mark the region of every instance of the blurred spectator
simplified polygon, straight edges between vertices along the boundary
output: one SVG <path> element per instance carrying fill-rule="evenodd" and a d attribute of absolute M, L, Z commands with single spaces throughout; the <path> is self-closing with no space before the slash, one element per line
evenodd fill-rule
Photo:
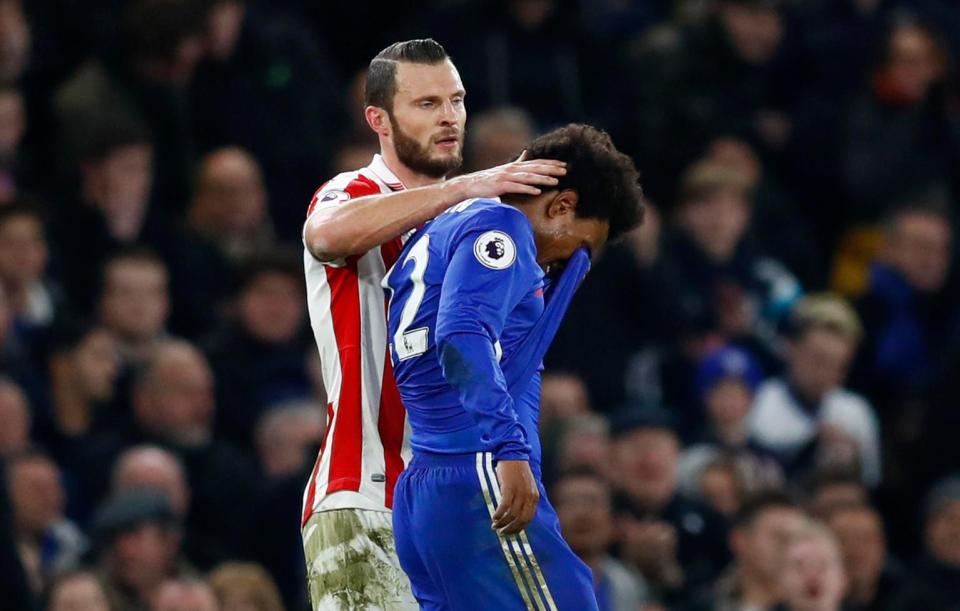
<path fill-rule="evenodd" d="M 250 563 L 229 562 L 216 567 L 210 574 L 207 579 L 215 594 L 220 606 L 218 611 L 285 611 L 276 586 L 271 576 L 258 565 Z"/>
<path fill-rule="evenodd" d="M 35 594 L 39 594 L 52 574 L 58 571 L 75 567 L 88 547 L 86 538 L 76 525 L 65 517 L 66 495 L 62 485 L 60 469 L 50 457 L 39 451 L 29 449 L 6 457 L 6 470 L 13 512 L 14 529 L 22 563 L 26 570 Z"/>
<path fill-rule="evenodd" d="M 779 580 L 783 595 L 783 605 L 779 608 L 787 611 L 841 611 L 847 580 L 844 569 L 840 548 L 832 533 L 820 523 L 808 522 L 792 535 L 787 543 Z"/>
<path fill-rule="evenodd" d="M 633 87 L 628 98 L 632 102 L 631 131 L 638 146 L 639 166 L 644 168 L 653 197 L 671 199 L 672 182 L 686 165 L 716 136 L 732 136 L 754 144 L 767 160 L 785 149 L 792 136 L 792 124 L 788 103 L 797 83 L 785 75 L 793 72 L 790 67 L 783 2 L 776 0 L 718 0 L 705 23 L 676 29 L 637 41 L 631 69 Z"/>
<path fill-rule="evenodd" d="M 317 187 L 317 176 L 327 175 L 330 157 L 347 118 L 341 104 L 341 84 L 321 50 L 315 33 L 304 27 L 302 21 L 283 15 L 278 9 L 243 0 L 217 0 L 211 3 L 207 32 L 208 61 L 202 63 L 192 87 L 193 117 L 197 138 L 205 149 L 236 144 L 248 150 L 263 164 L 272 207 L 271 215 L 280 234 L 287 238 L 299 237 L 305 208 L 297 206 L 296 202 L 306 202 Z"/>
<path fill-rule="evenodd" d="M 591 568 L 600 611 L 634 611 L 639 609 L 647 594 L 643 580 L 620 562 L 608 555 L 607 551 L 614 540 L 614 528 L 612 504 L 612 493 L 608 483 L 598 474 L 587 468 L 582 467 L 561 474 L 550 490 L 550 497 L 556 509 L 563 536 L 574 552 Z"/>
<path fill-rule="evenodd" d="M 31 585 L 25 569 L 20 559 L 9 481 L 5 468 L 0 468 L 0 569 L 2 569 L 2 578 L 0 578 L 0 593 L 4 602 L 18 609 L 28 609 L 33 604 Z"/>
<path fill-rule="evenodd" d="M 68 163 L 75 162 L 90 129 L 101 129 L 104 123 L 131 122 L 146 126 L 153 135 L 156 156 L 154 162 L 156 180 L 152 184 L 154 201 L 161 209 L 178 212 L 184 209 L 188 200 L 190 172 L 194 154 L 194 135 L 191 131 L 188 88 L 196 68 L 204 53 L 203 37 L 207 7 L 201 0 L 137 0 L 123 4 L 119 14 L 117 47 L 103 59 L 88 60 L 57 92 L 54 99 L 54 111 L 60 127 Z"/>
<path fill-rule="evenodd" d="M 179 523 L 164 497 L 158 493 L 146 490 L 130 490 L 109 498 L 98 508 L 94 523 L 100 548 L 100 567 L 98 571 L 105 581 L 114 611 L 134 611 L 145 608 L 167 578 L 193 574 L 193 569 L 182 560 L 180 554 L 182 535 Z"/>
<path fill-rule="evenodd" d="M 97 498 L 107 489 L 110 474 L 117 457 L 127 448 L 140 444 L 156 444 L 172 452 L 184 465 L 191 494 L 189 524 L 195 534 L 190 546 L 191 560 L 203 569 L 229 556 L 240 543 L 238 532 L 247 515 L 235 509 L 250 502 L 252 489 L 255 484 L 255 471 L 247 458 L 221 439 L 214 437 L 212 423 L 215 411 L 212 374 L 204 356 L 187 342 L 166 339 L 156 346 L 147 362 L 138 372 L 132 387 L 132 421 L 124 428 L 104 432 L 90 441 L 82 455 L 86 488 Z"/>
<path fill-rule="evenodd" d="M 97 128 L 84 142 L 84 148 L 80 153 L 80 183 L 75 193 L 70 193 L 57 208 L 52 229 L 52 244 L 63 283 L 76 309 L 88 311 L 95 298 L 97 271 L 109 255 L 118 249 L 140 243 L 149 243 L 155 246 L 164 241 L 156 217 L 149 211 L 149 194 L 153 178 L 151 141 L 142 128 L 119 120 Z"/>
<path fill-rule="evenodd" d="M 467 171 L 477 171 L 501 165 L 516 157 L 535 136 L 533 125 L 528 115 L 521 108 L 505 107 L 490 110 L 471 119 L 465 158 Z"/>
<path fill-rule="evenodd" d="M 591 413 L 582 413 L 566 417 L 560 424 L 556 441 L 555 458 L 546 454 L 545 462 L 549 475 L 560 474 L 580 468 L 591 468 L 608 483 L 614 481 L 612 457 L 612 447 L 607 419 L 597 414 Z"/>
<path fill-rule="evenodd" d="M 17 384 L 8 378 L 0 376 L 0 420 L 3 424 L 0 428 L 0 457 L 14 455 L 27 449 L 30 441 L 30 434 L 32 418 L 27 398 Z"/>
<path fill-rule="evenodd" d="M 718 462 L 729 463 L 734 470 L 731 483 L 737 483 L 744 488 L 741 492 L 752 492 L 765 487 L 783 484 L 783 476 L 779 466 L 772 456 L 751 438 L 747 421 L 756 389 L 762 380 L 762 372 L 749 352 L 735 347 L 723 347 L 709 354 L 700 365 L 695 380 L 696 388 L 705 409 L 706 421 L 692 444 L 685 449 L 680 463 L 681 485 L 686 491 L 702 493 L 706 468 Z M 723 483 L 723 469 L 714 469 L 713 478 L 716 483 Z M 701 421 L 703 413 L 698 410 L 696 421 Z"/>
<path fill-rule="evenodd" d="M 805 518 L 803 512 L 787 494 L 774 490 L 757 493 L 746 500 L 734 519 L 730 539 L 730 546 L 735 561 L 718 581 L 693 598 L 692 610 L 715 611 L 769 611 L 782 600 L 778 581 L 784 564 L 787 544 L 796 532 L 803 526 Z"/>
<path fill-rule="evenodd" d="M 842 388 L 850 364 L 863 333 L 858 316 L 844 300 L 830 295 L 815 295 L 803 298 L 792 314 L 792 332 L 785 376 L 768 380 L 759 389 L 752 412 L 750 426 L 752 436 L 763 446 L 776 454 L 790 476 L 819 463 L 858 465 L 864 482 L 875 487 L 881 479 L 880 440 L 877 419 L 870 405 L 860 396 Z"/>
<path fill-rule="evenodd" d="M 95 573 L 83 570 L 76 570 L 60 573 L 54 577 L 48 590 L 46 611 L 113 611 L 104 585 Z"/>
<path fill-rule="evenodd" d="M 128 367 L 137 367 L 146 362 L 157 345 L 166 335 L 165 328 L 170 308 L 167 267 L 157 255 L 146 249 L 130 249 L 111 256 L 103 265 L 101 290 L 98 307 L 101 324 L 114 338 L 123 364 Z"/>
<path fill-rule="evenodd" d="M 237 263 L 272 245 L 273 239 L 268 213 L 266 193 L 259 164 L 249 153 L 237 146 L 215 150 L 204 157 L 201 163 L 192 205 L 187 215 L 189 227 L 216 245 L 225 258 Z"/>
<path fill-rule="evenodd" d="M 25 204 L 10 204 L 0 208 L 0 278 L 15 314 L 15 324 L 26 341 L 42 341 L 42 331 L 49 327 L 56 313 L 57 296 L 45 277 L 48 263 L 48 252 L 47 239 L 43 218 L 39 209 Z"/>
<path fill-rule="evenodd" d="M 775 352 L 778 348 L 775 331 L 801 293 L 801 287 L 792 274 L 776 261 L 759 253 L 751 241 L 748 231 L 752 210 L 752 195 L 748 176 L 724 164 L 707 160 L 692 165 L 684 175 L 676 216 L 676 232 L 665 253 L 676 290 L 677 309 L 693 310 L 690 315 L 701 318 L 728 339 L 747 343 L 759 351 Z"/>
<path fill-rule="evenodd" d="M 98 425 L 111 426 L 124 416 L 108 409 L 114 397 L 120 364 L 118 343 L 113 334 L 103 327 L 82 325 L 65 322 L 58 326 L 53 338 L 49 368 L 51 414 L 53 437 L 76 437 L 85 435 Z"/>
<path fill-rule="evenodd" d="M 554 0 L 499 0 L 491 5 L 462 5 L 440 13 L 421 29 L 429 32 L 432 25 L 457 23 L 471 26 L 452 30 L 443 41 L 464 77 L 470 99 L 468 103 L 474 112 L 506 106 L 518 106 L 530 113 L 537 126 L 542 128 L 582 118 L 585 110 L 584 71 L 576 37 L 570 28 L 571 20 L 564 3 Z"/>
<path fill-rule="evenodd" d="M 852 611 L 882 611 L 892 601 L 902 585 L 903 579 L 901 572 L 888 560 L 886 539 L 882 517 L 874 508 L 866 504 L 840 506 L 836 508 L 828 515 L 827 522 L 836 537 L 842 551 L 848 582 L 844 609 Z"/>
<path fill-rule="evenodd" d="M 27 124 L 25 101 L 20 89 L 10 85 L 0 85 L 0 204 L 11 204 L 21 192 L 25 178 L 22 174 L 29 169 L 24 167 L 25 162 L 21 147 Z M 0 14 L 4 10 L 0 3 Z"/>
<path fill-rule="evenodd" d="M 29 63 L 32 37 L 30 26 L 24 13 L 22 0 L 1 0 L 0 5 L 0 38 L 4 42 L 0 47 L 0 83 L 9 84 L 18 82 L 24 74 Z"/>
<path fill-rule="evenodd" d="M 586 413 L 590 411 L 589 397 L 583 381 L 575 374 L 554 370 L 550 372 L 544 372 L 541 383 L 541 402 L 539 423 L 542 429 L 549 429 L 555 422 Z"/>
<path fill-rule="evenodd" d="M 846 117 L 841 138 L 843 183 L 851 201 L 850 215 L 859 220 L 874 220 L 886 213 L 891 204 L 913 194 L 919 189 L 951 187 L 960 149 L 960 125 L 951 113 L 947 97 L 948 51 L 938 34 L 931 28 L 906 13 L 895 16 L 887 32 L 868 86 L 855 102 Z"/>
<path fill-rule="evenodd" d="M 807 490 L 806 505 L 810 514 L 817 519 L 826 520 L 834 510 L 846 506 L 855 506 L 869 504 L 869 494 L 860 477 L 856 472 L 849 469 L 827 467 L 816 470 L 810 475 Z"/>
<path fill-rule="evenodd" d="M 932 488 L 924 502 L 924 535 L 925 553 L 916 564 L 912 576 L 902 596 L 898 598 L 894 608 L 898 610 L 921 609 L 932 611 L 943 611 L 956 608 L 960 603 L 960 476 L 953 476 L 939 482 Z"/>
<path fill-rule="evenodd" d="M 928 388 L 952 341 L 960 337 L 960 303 L 945 289 L 950 275 L 953 231 L 947 208 L 918 204 L 900 208 L 891 214 L 886 224 L 885 239 L 881 260 L 872 266 L 867 290 L 857 305 L 866 329 L 865 343 L 859 356 L 861 384 L 881 410 L 893 414 L 899 411 L 903 401 L 920 397 Z"/>
<path fill-rule="evenodd" d="M 209 585 L 198 579 L 182 579 L 168 579 L 161 584 L 151 599 L 150 611 L 220 611 L 219 604 L 213 591 Z"/>
<path fill-rule="evenodd" d="M 299 474 L 311 466 L 324 435 L 326 414 L 323 406 L 317 403 L 304 401 L 271 406 L 257 422 L 254 435 L 262 473 L 269 478 L 280 478 Z"/>
<path fill-rule="evenodd" d="M 373 156 L 379 152 L 376 144 L 360 140 L 352 140 L 346 142 L 339 147 L 334 157 L 332 171 L 336 174 L 353 171 L 359 167 L 364 167 L 368 165 Z M 365 122 L 362 127 L 369 132 Z"/>
<path fill-rule="evenodd" d="M 680 447 L 673 420 L 669 414 L 657 408 L 634 408 L 617 415 L 614 420 L 614 463 L 617 470 L 617 513 L 623 534 L 621 557 L 641 572 L 652 588 L 669 598 L 678 594 L 681 589 L 696 588 L 716 576 L 727 562 L 726 529 L 721 517 L 705 506 L 682 497 L 677 490 L 677 475 Z"/>
<path fill-rule="evenodd" d="M 691 491 L 684 489 L 684 494 L 692 498 L 700 500 L 727 519 L 732 519 L 739 510 L 746 493 L 744 482 L 736 463 L 731 458 L 720 455 L 707 462 L 697 473 Z"/>
<path fill-rule="evenodd" d="M 300 257 L 288 251 L 267 252 L 249 261 L 241 271 L 238 289 L 233 303 L 234 316 L 208 346 L 207 352 L 217 379 L 229 381 L 216 387 L 218 410 L 217 432 L 244 450 L 253 449 L 253 426 L 269 404 L 285 400 L 310 398 L 312 389 L 306 361 L 307 345 L 303 332 L 305 317 L 305 293 Z"/>
<path fill-rule="evenodd" d="M 577 373 L 587 386 L 592 407 L 604 412 L 611 412 L 628 398 L 645 402 L 671 401 L 669 380 L 674 360 L 666 347 L 673 342 L 683 326 L 667 287 L 673 286 L 661 256 L 661 219 L 655 207 L 646 201 L 643 223 L 621 241 L 607 246 L 598 256 L 598 260 L 575 297 L 546 359 L 548 372 L 562 370 Z M 596 354 L 604 354 L 604 359 L 596 359 Z"/>
<path fill-rule="evenodd" d="M 190 501 L 190 493 L 183 467 L 174 454 L 158 446 L 142 445 L 128 449 L 118 457 L 112 472 L 112 493 L 117 494 L 130 489 L 151 489 L 163 495 L 175 516 L 181 521 L 186 520 Z"/>

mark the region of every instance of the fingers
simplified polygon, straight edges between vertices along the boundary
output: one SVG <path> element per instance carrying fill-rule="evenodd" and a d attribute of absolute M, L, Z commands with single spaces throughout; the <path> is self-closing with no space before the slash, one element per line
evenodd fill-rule
<path fill-rule="evenodd" d="M 501 194 L 511 193 L 533 195 L 538 195 L 542 192 L 539 188 L 529 185 L 513 182 L 507 182 L 502 185 L 502 188 L 498 190 Z"/>
<path fill-rule="evenodd" d="M 550 160 L 534 160 L 530 161 L 520 161 L 509 164 L 503 168 L 511 173 L 522 172 L 532 172 L 545 175 L 554 176 L 561 176 L 566 174 L 567 170 L 565 162 Z"/>
<path fill-rule="evenodd" d="M 517 534 L 529 525 L 535 514 L 540 493 L 520 496 L 510 495 L 506 492 L 493 516 L 492 527 L 499 535 L 504 536 Z"/>

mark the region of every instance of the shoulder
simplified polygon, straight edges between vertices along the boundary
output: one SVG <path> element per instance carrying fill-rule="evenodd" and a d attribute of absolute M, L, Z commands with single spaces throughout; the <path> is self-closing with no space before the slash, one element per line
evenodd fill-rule
<path fill-rule="evenodd" d="M 522 239 L 528 236 L 532 239 L 532 228 L 527 218 L 521 211 L 514 207 L 493 199 L 476 199 L 466 201 L 450 210 L 451 220 L 456 220 L 463 230 L 473 232 L 480 232 L 488 230 L 497 230 L 509 233 L 515 240 Z"/>
<path fill-rule="evenodd" d="M 364 174 L 362 170 L 340 173 L 319 187 L 314 193 L 309 206 L 307 216 L 311 214 L 315 208 L 336 205 L 352 199 L 381 193 L 382 189 L 378 183 Z"/>
<path fill-rule="evenodd" d="M 864 419 L 873 420 L 874 418 L 873 410 L 868 401 L 862 396 L 852 391 L 845 389 L 840 389 L 833 392 L 829 397 L 828 405 L 835 410 L 841 411 Z"/>

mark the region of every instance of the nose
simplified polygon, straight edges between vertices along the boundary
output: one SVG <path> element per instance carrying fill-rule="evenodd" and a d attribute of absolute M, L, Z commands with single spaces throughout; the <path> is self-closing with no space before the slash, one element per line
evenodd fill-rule
<path fill-rule="evenodd" d="M 449 101 L 444 102 L 441 108 L 440 119 L 440 124 L 446 126 L 455 124 L 456 120 L 456 111 L 452 102 L 448 100 Z"/>

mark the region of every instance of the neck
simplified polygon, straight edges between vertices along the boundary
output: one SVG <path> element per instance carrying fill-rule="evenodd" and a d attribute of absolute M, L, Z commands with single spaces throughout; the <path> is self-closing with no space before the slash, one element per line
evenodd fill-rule
<path fill-rule="evenodd" d="M 775 585 L 757 574 L 746 571 L 741 571 L 740 576 L 741 602 L 745 605 L 766 608 L 774 606 L 779 600 L 779 592 Z"/>
<path fill-rule="evenodd" d="M 381 142 L 381 155 L 387 168 L 398 178 L 405 188 L 410 189 L 439 183 L 445 180 L 445 176 L 439 178 L 418 173 L 412 170 L 400 161 L 396 154 L 395 150 L 390 146 L 383 146 L 383 142 Z"/>

